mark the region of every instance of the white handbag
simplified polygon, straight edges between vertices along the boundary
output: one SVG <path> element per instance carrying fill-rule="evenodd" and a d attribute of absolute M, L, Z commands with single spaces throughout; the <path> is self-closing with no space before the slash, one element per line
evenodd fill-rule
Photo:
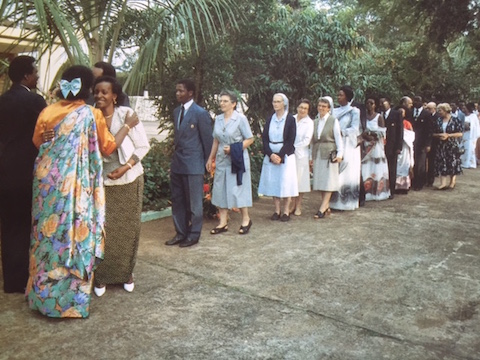
<path fill-rule="evenodd" d="M 135 147 L 129 135 L 127 135 L 118 149 L 119 162 L 123 165 L 125 165 L 132 156 L 135 150 Z"/>

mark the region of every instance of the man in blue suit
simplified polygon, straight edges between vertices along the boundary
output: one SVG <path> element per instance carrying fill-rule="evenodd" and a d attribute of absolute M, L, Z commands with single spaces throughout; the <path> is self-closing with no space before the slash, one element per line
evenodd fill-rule
<path fill-rule="evenodd" d="M 172 216 L 177 234 L 164 244 L 169 245 L 178 245 L 182 247 L 189 247 L 199 242 L 203 220 L 203 187 L 206 162 L 210 153 L 213 141 L 212 132 L 212 120 L 208 112 L 193 101 L 195 93 L 195 83 L 189 79 L 179 80 L 176 86 L 176 98 L 182 105 L 173 110 L 173 117 L 175 133 L 174 142 L 174 152 L 171 163 L 170 182 L 172 197 Z"/>

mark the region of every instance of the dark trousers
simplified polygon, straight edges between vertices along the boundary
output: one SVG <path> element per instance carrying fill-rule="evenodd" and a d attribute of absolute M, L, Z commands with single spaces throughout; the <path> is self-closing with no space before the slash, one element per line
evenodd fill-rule
<path fill-rule="evenodd" d="M 393 197 L 395 193 L 396 184 L 397 164 L 398 155 L 396 153 L 392 154 L 386 154 L 387 159 L 389 174 L 390 195 Z"/>
<path fill-rule="evenodd" d="M 32 191 L 31 187 L 16 189 L 0 190 L 0 211 L 1 233 L 1 242 L 2 264 L 4 284 L 4 291 L 7 293 L 24 293 L 28 278 L 31 223 Z"/>
<path fill-rule="evenodd" d="M 177 234 L 179 236 L 186 239 L 199 240 L 203 222 L 203 191 L 204 175 L 193 175 L 179 174 L 170 172 L 170 184 L 172 199 L 172 216 Z"/>
<path fill-rule="evenodd" d="M 414 172 L 413 185 L 412 183 L 414 189 L 422 189 L 425 184 L 426 178 L 426 158 L 427 152 L 426 154 L 425 148 L 414 148 Z"/>
<path fill-rule="evenodd" d="M 435 144 L 432 143 L 431 150 L 427 154 L 427 178 L 426 180 L 428 185 L 433 185 L 435 178 L 435 162 L 436 148 Z"/>
<path fill-rule="evenodd" d="M 363 206 L 365 205 L 366 197 L 364 182 L 363 177 L 361 172 L 360 174 L 360 182 L 359 199 L 359 206 Z"/>

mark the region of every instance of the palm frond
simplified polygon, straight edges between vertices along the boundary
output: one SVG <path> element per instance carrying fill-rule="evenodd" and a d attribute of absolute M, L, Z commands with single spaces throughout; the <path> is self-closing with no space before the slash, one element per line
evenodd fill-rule
<path fill-rule="evenodd" d="M 137 62 L 130 73 L 124 86 L 127 92 L 134 93 L 140 93 L 148 82 L 153 71 L 162 71 L 160 68 L 180 54 L 193 51 L 200 52 L 202 43 L 218 37 L 220 31 L 224 31 L 228 25 L 237 27 L 237 16 L 234 12 L 235 4 L 233 0 L 180 0 L 175 2 L 169 1 L 163 1 L 157 2 L 159 13 L 157 30 L 147 42 L 141 46 Z M 156 61 L 156 57 L 160 55 L 161 61 Z M 152 47 L 156 47 L 155 51 Z"/>

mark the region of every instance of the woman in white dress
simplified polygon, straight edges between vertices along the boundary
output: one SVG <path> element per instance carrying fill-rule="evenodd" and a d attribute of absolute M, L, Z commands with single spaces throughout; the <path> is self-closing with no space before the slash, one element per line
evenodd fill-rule
<path fill-rule="evenodd" d="M 461 157 L 462 163 L 462 168 L 477 168 L 476 153 L 476 148 L 477 140 L 480 134 L 479 131 L 479 120 L 477 114 L 474 113 L 475 107 L 474 103 L 467 103 L 465 111 L 465 131 L 463 135 L 463 142 L 464 152 Z"/>
<path fill-rule="evenodd" d="M 295 152 L 298 186 L 299 196 L 292 198 L 291 211 L 294 211 L 294 215 L 298 216 L 301 215 L 301 209 L 303 197 L 303 194 L 311 191 L 310 184 L 309 146 L 312 138 L 314 127 L 313 121 L 309 116 L 310 107 L 311 102 L 307 99 L 301 99 L 297 108 L 297 115 L 295 115 L 297 129 L 294 147 L 295 145 Z"/>
<path fill-rule="evenodd" d="M 312 140 L 313 185 L 313 190 L 320 190 L 322 199 L 320 207 L 318 211 L 314 216 L 315 219 L 323 218 L 329 213 L 330 199 L 333 191 L 339 191 L 339 164 L 342 160 L 343 156 L 343 141 L 338 120 L 330 113 L 333 106 L 333 100 L 329 97 L 321 97 L 317 103 L 318 114 L 314 122 L 314 132 Z"/>
<path fill-rule="evenodd" d="M 253 143 L 254 139 L 247 118 L 235 110 L 237 105 L 237 96 L 232 91 L 222 91 L 219 96 L 220 107 L 223 113 L 216 117 L 213 132 L 214 139 L 210 155 L 206 164 L 206 169 L 210 172 L 213 168 L 213 164 L 215 160 L 215 171 L 211 203 L 219 208 L 219 224 L 209 232 L 213 235 L 228 231 L 228 209 L 239 208 L 242 215 L 242 223 L 239 230 L 239 234 L 244 235 L 248 233 L 252 224 L 247 208 L 252 206 L 252 198 L 250 164 L 250 160 L 247 148 Z"/>
<path fill-rule="evenodd" d="M 264 157 L 259 184 L 258 193 L 264 195 L 273 197 L 274 201 L 275 211 L 270 220 L 277 220 L 286 221 L 290 220 L 290 201 L 292 196 L 298 196 L 298 183 L 296 177 L 291 175 L 296 173 L 295 149 L 294 145 L 296 134 L 296 128 L 295 119 L 292 115 L 288 113 L 288 99 L 283 93 L 278 93 L 273 96 L 273 104 L 274 113 L 270 116 L 267 119 L 262 135 Z M 281 214 L 281 201 L 283 198 L 283 214 Z"/>
<path fill-rule="evenodd" d="M 388 166 L 384 148 L 384 142 L 386 134 L 385 122 L 382 115 L 376 112 L 376 100 L 368 97 L 365 103 L 366 107 L 366 128 L 362 135 L 364 142 L 365 153 L 362 162 L 362 177 L 364 182 L 365 192 L 365 201 L 378 200 L 383 200 L 388 199 L 390 195 L 389 184 Z"/>
<path fill-rule="evenodd" d="M 344 157 L 340 169 L 339 179 L 340 187 L 338 191 L 332 194 L 330 208 L 338 210 L 353 210 L 359 208 L 360 186 L 361 158 L 361 153 L 360 146 L 357 146 L 357 138 L 360 133 L 360 110 L 350 105 L 353 98 L 353 89 L 349 86 L 344 86 L 338 91 L 337 98 L 340 107 L 333 109 L 333 114 L 339 121 L 344 144 Z"/>
<path fill-rule="evenodd" d="M 407 194 L 411 186 L 411 179 L 410 174 L 413 173 L 414 159 L 414 147 L 415 133 L 412 124 L 406 118 L 407 109 L 401 106 L 398 110 L 403 121 L 403 130 L 404 128 L 402 150 L 397 159 L 397 172 L 395 192 Z"/>

